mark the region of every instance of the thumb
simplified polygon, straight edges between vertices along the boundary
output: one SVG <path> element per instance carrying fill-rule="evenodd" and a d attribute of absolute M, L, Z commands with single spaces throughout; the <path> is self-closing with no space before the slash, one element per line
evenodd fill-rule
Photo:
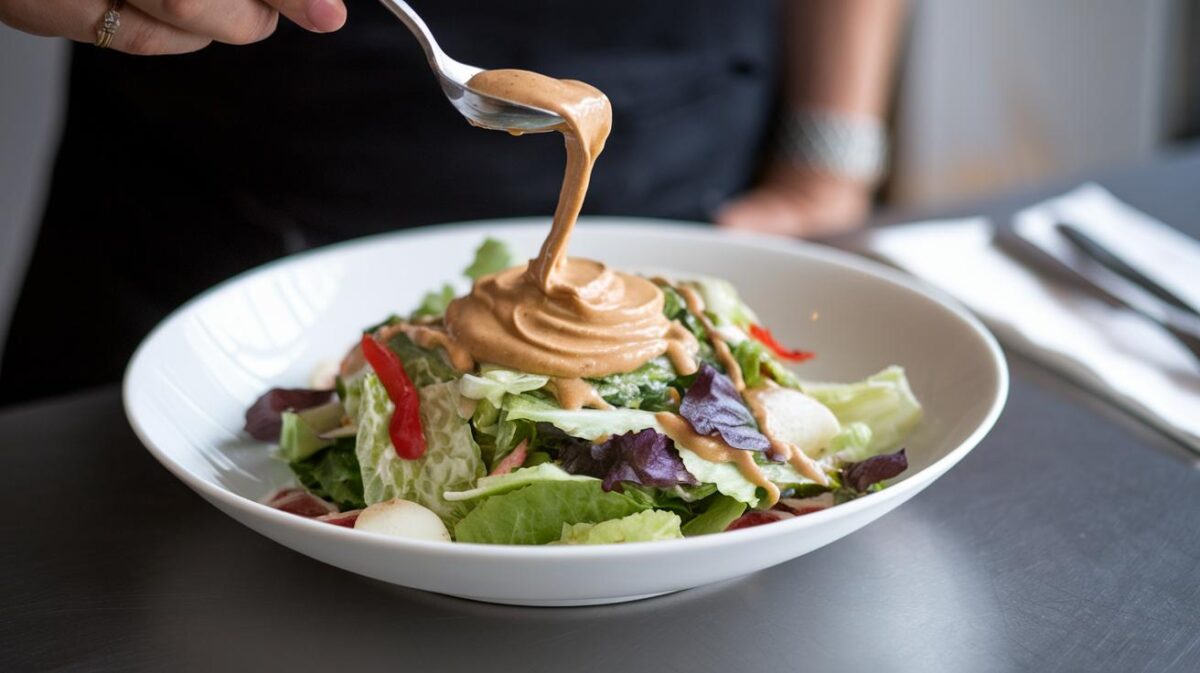
<path fill-rule="evenodd" d="M 264 0 L 265 3 L 275 8 L 284 16 L 293 22 L 310 31 L 322 33 L 338 31 L 345 24 L 347 16 L 347 10 L 343 0 Z"/>

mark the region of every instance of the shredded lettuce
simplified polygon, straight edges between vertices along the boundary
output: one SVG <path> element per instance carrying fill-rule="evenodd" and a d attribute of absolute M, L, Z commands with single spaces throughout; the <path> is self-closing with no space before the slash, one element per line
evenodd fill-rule
<path fill-rule="evenodd" d="M 477 248 L 473 262 L 463 271 L 464 275 L 474 280 L 509 268 L 515 265 L 515 257 L 505 243 L 489 237 Z"/>
<path fill-rule="evenodd" d="M 858 461 L 884 452 L 897 446 L 921 418 L 922 410 L 907 381 L 903 368 L 892 366 L 859 382 L 846 384 L 804 383 L 801 389 L 829 408 L 843 426 L 854 423 L 862 423 L 870 429 L 870 437 L 865 446 L 859 446 L 846 437 L 847 447 L 844 455 L 838 454 L 843 460 Z"/>
<path fill-rule="evenodd" d="M 683 526 L 682 531 L 683 535 L 688 537 L 722 532 L 735 520 L 743 514 L 747 508 L 747 504 L 736 499 L 725 495 L 717 495 L 709 501 L 705 510 Z"/>
<path fill-rule="evenodd" d="M 564 544 L 602 544 L 651 541 L 682 538 L 680 517 L 675 513 L 653 510 L 647 510 L 620 518 L 594 523 L 563 524 L 559 543 Z"/>
<path fill-rule="evenodd" d="M 519 468 L 507 474 L 481 477 L 472 489 L 454 492 L 450 491 L 444 494 L 444 498 L 449 501 L 464 501 L 506 493 L 537 482 L 548 481 L 595 481 L 594 477 L 570 474 L 555 464 L 547 462 L 533 467 Z"/>
<path fill-rule="evenodd" d="M 603 491 L 599 480 L 567 481 L 543 481 L 506 493 L 485 498 L 454 527 L 455 539 L 460 542 L 500 544 L 546 544 L 560 539 L 564 524 L 593 523 L 624 517 L 648 508 L 645 504 L 625 494 Z"/>
<path fill-rule="evenodd" d="M 538 423 L 550 423 L 570 436 L 593 440 L 606 436 L 651 428 L 663 432 L 653 412 L 631 409 L 597 410 L 590 409 L 564 410 L 548 402 L 526 395 L 506 395 L 502 404 L 509 421 L 526 420 Z"/>
<path fill-rule="evenodd" d="M 427 447 L 426 455 L 416 460 L 404 460 L 397 455 L 389 437 L 388 427 L 394 408 L 382 384 L 373 372 L 364 377 L 356 452 L 361 467 L 365 502 L 372 504 L 395 498 L 410 500 L 428 507 L 450 525 L 459 520 L 470 508 L 467 503 L 447 501 L 442 495 L 447 491 L 467 490 L 484 474 L 484 466 L 467 421 L 459 417 L 457 388 L 452 381 L 420 387 L 420 414 Z"/>

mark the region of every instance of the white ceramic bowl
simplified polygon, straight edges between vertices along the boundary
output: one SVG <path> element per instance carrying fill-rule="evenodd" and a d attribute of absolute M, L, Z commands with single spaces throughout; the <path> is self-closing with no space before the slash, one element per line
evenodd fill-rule
<path fill-rule="evenodd" d="M 223 512 L 271 539 L 331 565 L 399 585 L 491 602 L 531 605 L 585 605 L 632 600 L 737 577 L 793 559 L 855 531 L 917 494 L 969 452 L 993 425 L 1007 396 L 1007 372 L 1001 351 L 986 329 L 949 299 L 888 268 L 833 249 L 763 237 L 722 235 L 708 228 L 645 220 L 596 218 L 579 228 L 571 244 L 572 254 L 600 259 L 618 268 L 704 274 L 730 279 L 781 341 L 818 352 L 818 357 L 800 369 L 805 379 L 851 381 L 894 363 L 904 366 L 926 413 L 922 424 L 906 442 L 911 468 L 892 487 L 829 510 L 740 531 L 672 541 L 602 546 L 525 547 L 408 541 L 342 528 L 274 510 L 256 502 L 268 492 L 293 482 L 286 466 L 269 458 L 268 447 L 242 434 L 243 412 L 263 390 L 275 385 L 304 386 L 317 363 L 336 358 L 354 341 L 359 328 L 415 306 L 424 292 L 458 276 L 485 234 L 502 238 L 519 252 L 532 257 L 547 230 L 547 220 L 510 220 L 423 229 L 353 241 L 281 260 L 223 283 L 177 310 L 147 337 L 128 366 L 124 386 L 125 407 L 132 426 L 153 455 L 171 472 Z"/>

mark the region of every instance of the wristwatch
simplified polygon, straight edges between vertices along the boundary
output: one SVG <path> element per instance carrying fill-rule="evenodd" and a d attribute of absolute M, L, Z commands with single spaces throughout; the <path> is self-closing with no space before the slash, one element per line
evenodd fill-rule
<path fill-rule="evenodd" d="M 806 167 L 822 173 L 868 183 L 875 184 L 884 176 L 888 157 L 888 137 L 883 124 L 878 118 L 813 109 L 800 109 L 788 112 L 781 121 L 776 148 L 776 156 L 793 165 Z"/>

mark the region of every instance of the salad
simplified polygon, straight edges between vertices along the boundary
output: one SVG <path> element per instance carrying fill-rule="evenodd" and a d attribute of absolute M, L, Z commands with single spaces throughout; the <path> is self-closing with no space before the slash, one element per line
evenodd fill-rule
<path fill-rule="evenodd" d="M 694 346 L 694 371 L 683 374 L 665 353 L 623 373 L 572 380 L 456 358 L 451 343 L 439 340 L 455 291 L 449 284 L 427 294 L 413 312 L 367 327 L 332 375 L 318 376 L 311 389 L 272 389 L 246 411 L 246 431 L 258 440 L 277 442 L 276 456 L 289 465 L 299 485 L 272 494 L 265 503 L 299 516 L 388 535 L 468 543 L 544 545 L 640 542 L 712 534 L 803 516 L 869 494 L 908 468 L 901 441 L 920 419 L 921 410 L 900 367 L 890 367 L 861 381 L 839 384 L 803 382 L 788 366 L 814 356 L 779 344 L 727 281 L 714 279 L 648 279 L 661 293 L 662 316 Z M 464 274 L 477 283 L 518 265 L 503 242 L 487 239 Z"/>

